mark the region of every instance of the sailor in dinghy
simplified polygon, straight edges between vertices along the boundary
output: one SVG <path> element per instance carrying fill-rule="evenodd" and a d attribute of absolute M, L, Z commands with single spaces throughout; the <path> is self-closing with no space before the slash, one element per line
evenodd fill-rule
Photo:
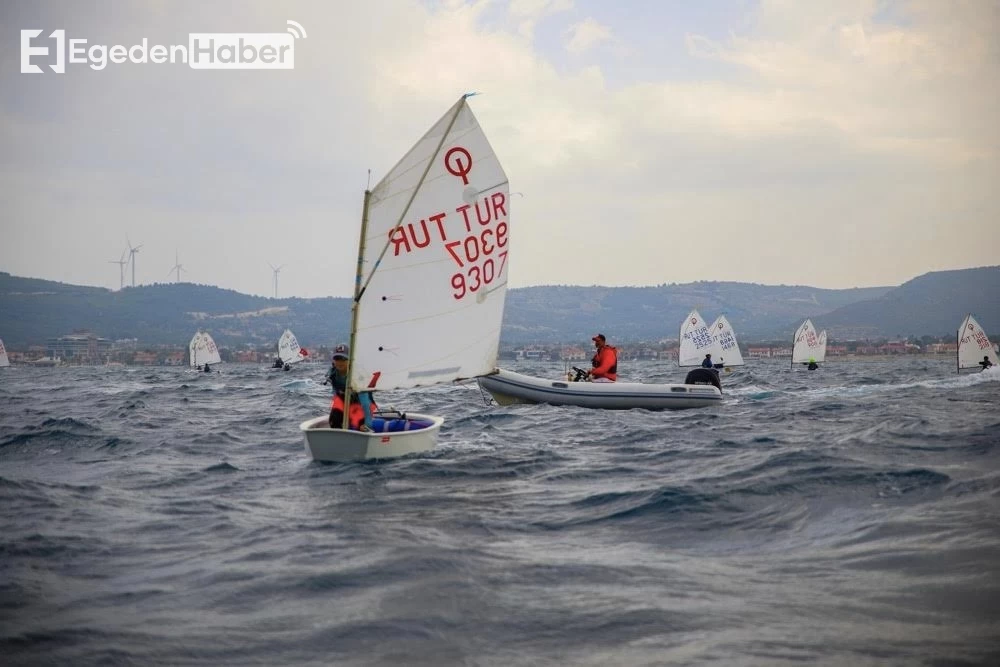
<path fill-rule="evenodd" d="M 982 371 L 996 372 L 998 361 L 997 354 L 985 331 L 970 312 L 964 320 L 957 333 L 957 369 L 959 373 L 964 369 L 978 368 Z M 979 360 L 979 354 L 983 354 L 983 359 Z"/>
<path fill-rule="evenodd" d="M 348 346 L 341 344 L 335 348 L 331 365 L 322 384 L 331 384 L 333 391 L 333 395 L 329 420 L 330 428 L 341 428 L 344 416 L 345 401 L 349 376 L 349 367 Z M 377 406 L 374 401 L 371 392 L 361 392 L 353 395 L 350 403 L 348 419 L 349 429 L 368 432 L 372 430 L 372 418 L 377 410 Z"/>
<path fill-rule="evenodd" d="M 508 178 L 463 95 L 372 189 L 364 192 L 351 317 L 346 401 L 348 418 L 355 391 L 407 390 L 471 379 L 488 374 L 495 368 L 506 293 L 512 219 Z M 434 448 L 444 417 L 410 413 L 373 417 L 371 432 L 331 428 L 326 414 L 300 423 L 307 451 L 314 460 L 332 462 L 393 458 Z"/>

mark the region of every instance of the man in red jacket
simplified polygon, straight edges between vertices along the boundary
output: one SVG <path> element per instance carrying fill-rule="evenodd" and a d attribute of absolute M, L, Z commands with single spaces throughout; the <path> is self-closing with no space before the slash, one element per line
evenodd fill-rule
<path fill-rule="evenodd" d="M 615 382 L 617 379 L 617 351 L 614 347 L 607 345 L 605 336 L 599 333 L 592 338 L 595 345 L 596 351 L 592 359 L 592 364 L 593 368 L 589 371 L 589 376 L 592 382 Z"/>

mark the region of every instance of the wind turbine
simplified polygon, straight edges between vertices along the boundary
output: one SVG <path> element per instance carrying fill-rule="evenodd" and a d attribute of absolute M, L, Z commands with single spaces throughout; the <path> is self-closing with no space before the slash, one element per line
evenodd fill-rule
<path fill-rule="evenodd" d="M 127 235 L 127 241 L 129 248 L 129 260 L 132 266 L 132 287 L 135 287 L 135 264 L 134 257 L 142 246 L 142 243 L 135 247 L 132 247 L 129 237 Z"/>
<path fill-rule="evenodd" d="M 185 270 L 179 262 L 177 252 L 175 249 L 175 265 L 168 272 L 168 278 L 171 272 L 172 273 L 176 271 L 176 278 L 175 282 L 180 283 L 180 275 L 182 270 Z"/>
<path fill-rule="evenodd" d="M 274 298 L 277 298 L 278 288 L 278 275 L 280 271 L 284 265 L 279 265 L 278 267 L 274 267 L 269 261 L 268 263 L 273 272 L 273 280 Z"/>
<path fill-rule="evenodd" d="M 108 264 L 109 263 L 114 263 L 120 265 L 120 289 L 124 288 L 124 271 L 129 262 L 125 258 L 128 251 L 123 251 L 120 260 L 109 260 Z"/>

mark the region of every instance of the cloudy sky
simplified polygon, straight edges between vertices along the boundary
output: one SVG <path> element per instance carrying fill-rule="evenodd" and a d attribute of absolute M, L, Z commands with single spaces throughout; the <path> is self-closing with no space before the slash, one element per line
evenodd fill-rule
<path fill-rule="evenodd" d="M 463 92 L 480 91 L 470 102 L 519 196 L 513 198 L 510 285 L 570 284 L 641 285 L 700 280 L 725 280 L 838 288 L 897 284 L 928 271 L 1000 264 L 1000 3 L 989 0 L 508 0 L 409 0 L 233 2 L 11 2 L 0 5 L 0 271 L 116 289 L 126 240 L 143 245 L 136 257 L 136 283 L 167 282 L 177 252 L 186 280 L 269 296 L 272 290 L 271 264 L 282 265 L 278 296 L 346 296 L 352 287 L 362 197 L 370 169 L 375 183 Z M 92 44 L 185 44 L 189 32 L 284 32 L 288 18 L 304 26 L 308 36 L 295 42 L 295 70 L 203 71 L 180 64 L 110 64 L 100 71 L 75 63 L 58 75 L 45 66 L 55 57 L 32 57 L 44 74 L 21 74 L 20 29 L 44 29 L 33 45 L 55 44 L 45 37 L 55 29 Z"/>

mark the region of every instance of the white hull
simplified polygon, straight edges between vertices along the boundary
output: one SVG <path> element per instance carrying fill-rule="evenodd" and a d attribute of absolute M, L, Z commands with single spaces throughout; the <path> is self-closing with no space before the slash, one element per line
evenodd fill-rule
<path fill-rule="evenodd" d="M 300 424 L 300 429 L 304 435 L 306 452 L 316 461 L 327 462 L 343 462 L 394 458 L 413 453 L 431 450 L 435 447 L 439 430 L 444 421 L 442 417 L 418 414 L 407 414 L 407 419 L 431 422 L 431 426 L 417 430 L 380 433 L 376 432 L 363 432 L 329 428 L 328 416 L 310 419 Z"/>
<path fill-rule="evenodd" d="M 654 410 L 696 408 L 715 405 L 721 402 L 722 396 L 720 389 L 710 385 L 681 384 L 611 383 L 575 382 L 563 380 L 552 380 L 532 377 L 500 369 L 495 373 L 478 379 L 480 386 L 490 392 L 496 401 L 502 405 L 521 403 L 542 403 L 604 409 L 621 409 L 642 408 Z"/>

